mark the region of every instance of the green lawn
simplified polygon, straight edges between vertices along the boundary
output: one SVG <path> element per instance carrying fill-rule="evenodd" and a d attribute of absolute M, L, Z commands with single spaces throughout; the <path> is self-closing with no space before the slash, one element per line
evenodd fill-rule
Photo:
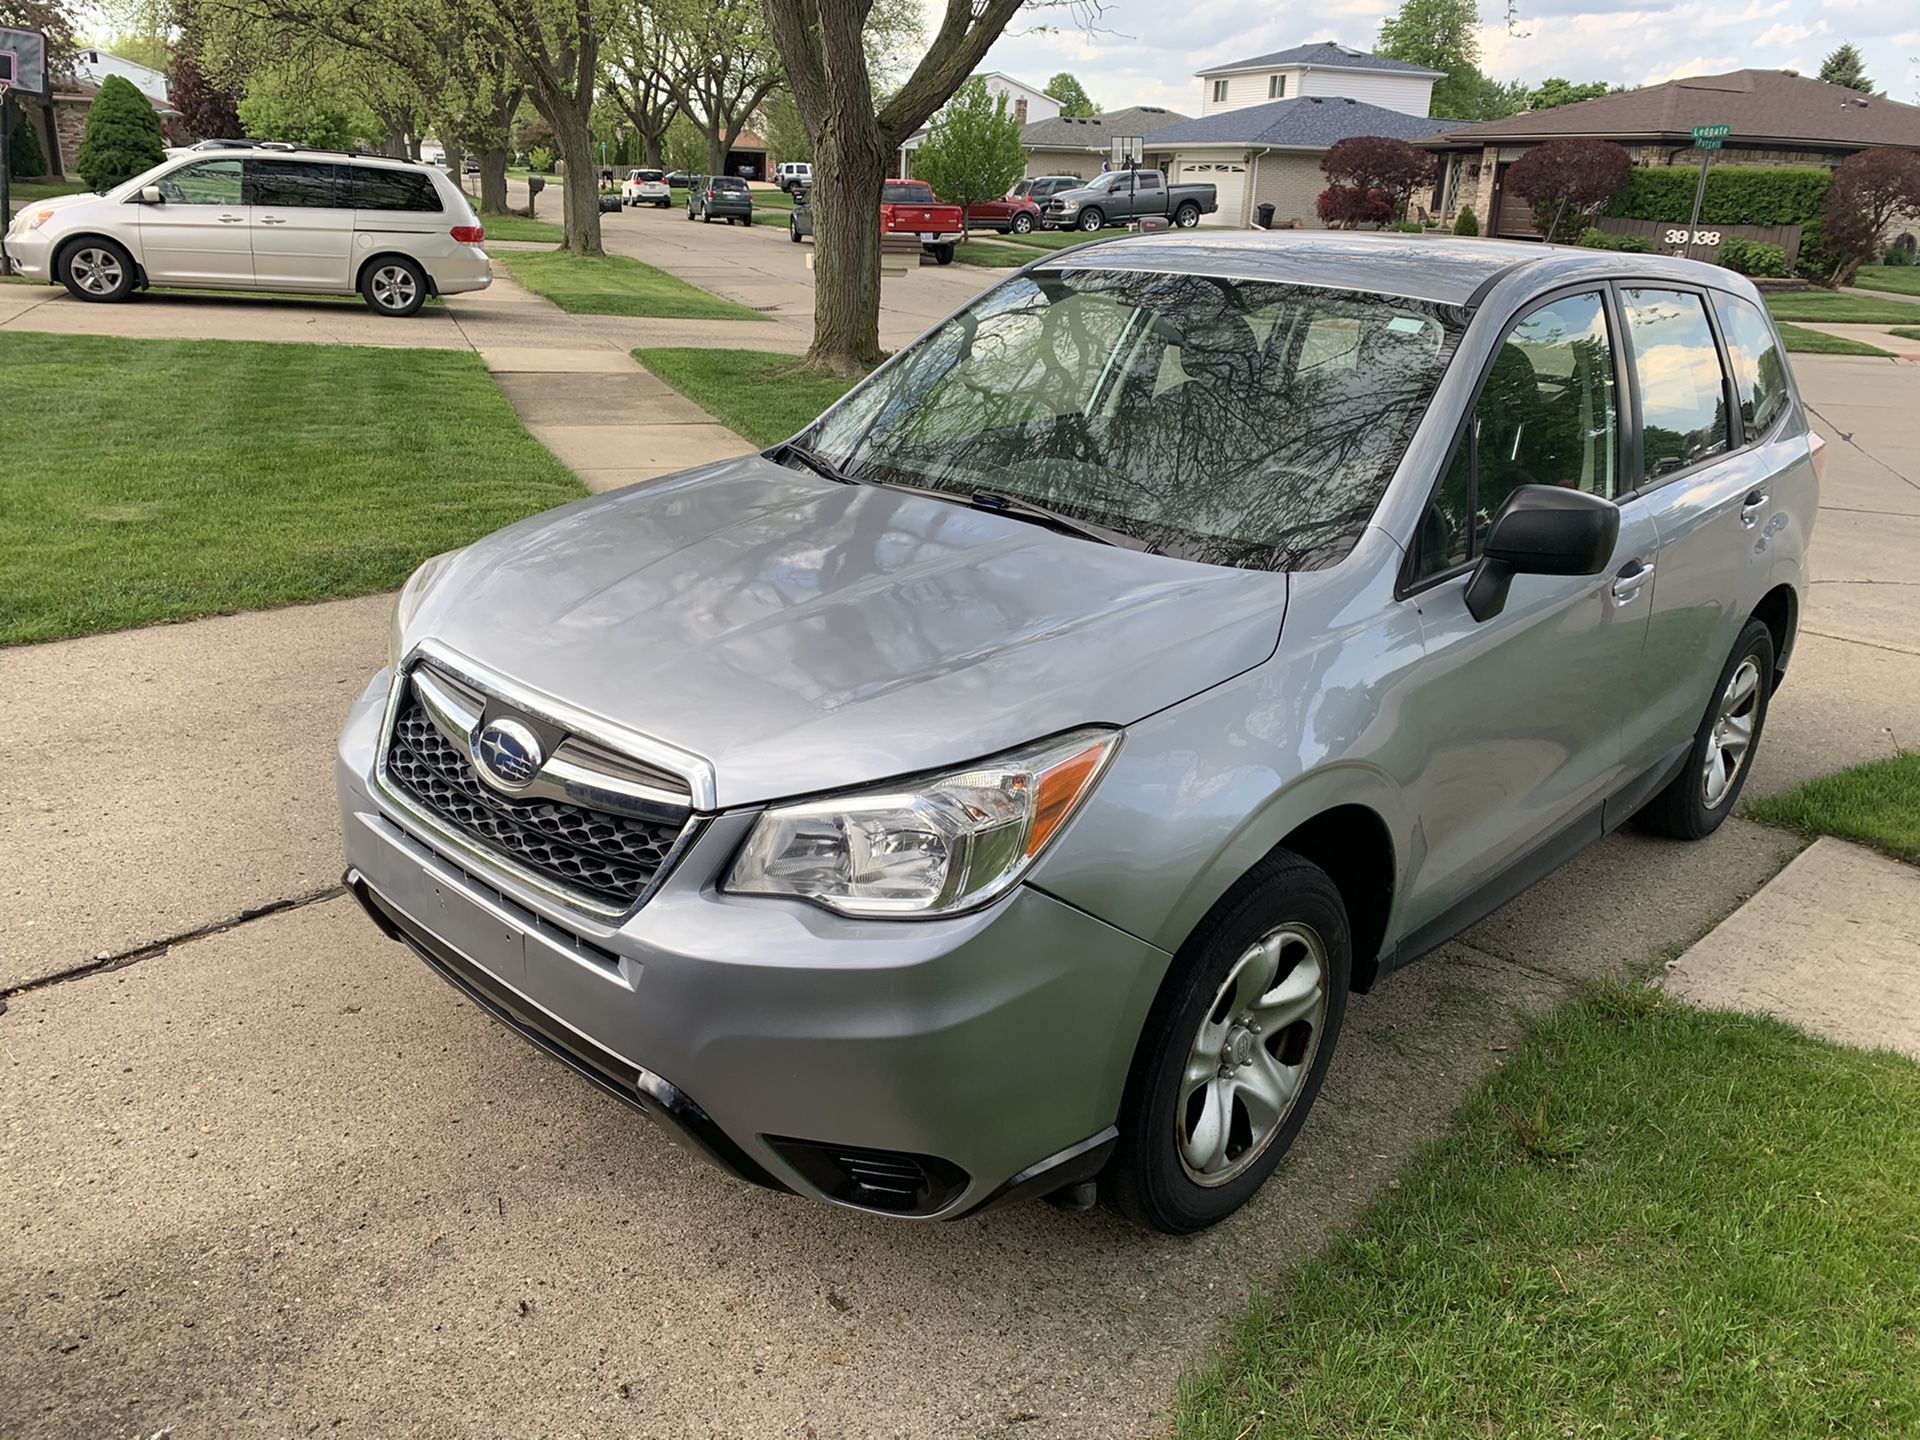
<path fill-rule="evenodd" d="M 1920 340 L 1920 328 L 1908 327 L 1898 327 L 1890 329 L 1889 333 L 1896 337 L 1904 339 Z"/>
<path fill-rule="evenodd" d="M 1867 343 L 1847 338 L 1834 336 L 1786 323 L 1776 323 L 1786 349 L 1793 353 L 1845 355 L 1861 355 L 1891 359 L 1891 352 Z"/>
<path fill-rule="evenodd" d="M 525 431 L 477 356 L 463 352 L 290 344 L 139 340 L 10 333 L 0 348 L 0 390 L 23 453 L 0 480 L 0 642 L 14 644 L 395 588 L 420 560 L 584 493 L 577 480 Z"/>
<path fill-rule="evenodd" d="M 978 240 L 955 244 L 955 259 L 957 263 L 994 268 L 1016 268 L 1040 258 L 1032 248 Z"/>
<path fill-rule="evenodd" d="M 1176 1433 L 1221 1440 L 1291 1437 L 1575 1437 L 1579 1440 L 1734 1440 L 1823 1435 L 1906 1437 L 1920 1432 L 1920 1065 L 1898 1057 L 1831 1046 L 1768 1019 L 1696 1010 L 1614 983 L 1541 1019 L 1526 1045 L 1470 1099 L 1455 1123 L 1327 1253 L 1277 1280 L 1227 1332 L 1223 1357 L 1180 1385 Z M 1260 1270 L 1257 1225 L 1235 1253 Z"/>
<path fill-rule="evenodd" d="M 89 187 L 83 180 L 74 179 L 44 183 L 13 180 L 10 187 L 10 198 L 16 210 L 31 202 L 65 195 L 86 193 Z"/>
<path fill-rule="evenodd" d="M 1913 265 L 1897 266 L 1876 265 L 1861 267 L 1853 283 L 1855 287 L 1920 297 L 1920 266 Z"/>
<path fill-rule="evenodd" d="M 850 388 L 853 381 L 804 368 L 797 356 L 739 349 L 645 348 L 631 352 L 637 361 L 735 431 L 762 447 L 782 442 L 803 429 Z"/>
<path fill-rule="evenodd" d="M 765 318 L 752 310 L 708 292 L 645 263 L 622 256 L 582 257 L 553 252 L 509 252 L 492 257 L 495 263 L 507 269 L 514 279 L 571 313 L 697 319 L 760 320 Z"/>
<path fill-rule="evenodd" d="M 756 196 L 756 207 L 753 214 L 753 223 L 757 225 L 770 225 L 785 228 L 792 222 L 791 208 L 760 208 Z"/>
<path fill-rule="evenodd" d="M 1869 297 L 1813 290 L 1802 292 L 1769 293 L 1764 298 L 1775 320 L 1830 323 L 1904 324 L 1920 324 L 1920 303 L 1909 303 L 1894 299 L 1881 300 Z"/>
<path fill-rule="evenodd" d="M 1829 835 L 1874 847 L 1895 858 L 1920 865 L 1920 750 L 1909 750 L 1887 759 L 1862 765 L 1812 780 L 1794 789 L 1753 803 L 1748 809 L 1755 818 L 1804 833 Z"/>
<path fill-rule="evenodd" d="M 488 240 L 542 242 L 559 243 L 564 237 L 563 227 L 559 224 L 517 215 L 483 215 L 479 217 Z"/>
<path fill-rule="evenodd" d="M 1046 231 L 1036 230 L 1024 235 L 1008 235 L 1001 238 L 1010 243 L 1048 249 L 1066 248 L 1102 238 L 1116 238 L 1118 232 L 1100 232 L 1091 236 L 1079 231 Z"/>

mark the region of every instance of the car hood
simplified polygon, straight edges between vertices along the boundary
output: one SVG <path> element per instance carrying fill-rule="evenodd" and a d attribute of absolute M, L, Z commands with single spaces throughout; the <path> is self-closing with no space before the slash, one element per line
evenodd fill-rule
<path fill-rule="evenodd" d="M 1106 546 L 957 504 L 882 487 L 837 484 L 754 455 L 704 468 L 664 483 L 587 500 L 510 527 L 460 552 L 433 586 L 408 628 L 408 646 L 428 637 L 505 679 L 708 760 L 721 807 L 836 789 L 973 760 L 1077 725 L 1129 723 L 1260 663 L 1275 651 L 1288 588 L 1285 575 L 1228 569 Z"/>
<path fill-rule="evenodd" d="M 63 195 L 23 204 L 16 201 L 16 215 L 24 212 L 55 211 L 72 209 L 79 206 L 98 202 L 106 198 L 96 193 L 85 192 L 76 194 Z"/>

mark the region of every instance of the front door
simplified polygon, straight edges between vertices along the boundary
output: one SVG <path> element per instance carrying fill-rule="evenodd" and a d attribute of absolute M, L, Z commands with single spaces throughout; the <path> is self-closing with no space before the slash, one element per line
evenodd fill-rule
<path fill-rule="evenodd" d="M 338 292 L 351 289 L 354 213 L 341 166 L 333 163 L 290 158 L 249 158 L 245 163 L 251 216 L 253 262 L 257 283 L 275 288 Z"/>
<path fill-rule="evenodd" d="M 162 202 L 140 207 L 141 259 L 148 279 L 153 284 L 243 286 L 254 281 L 249 208 L 245 202 L 242 161 L 238 157 L 197 161 L 158 179 Z"/>
<path fill-rule="evenodd" d="M 1426 659 L 1401 707 L 1425 737 L 1422 767 L 1404 781 L 1420 820 L 1407 900 L 1411 930 L 1442 920 L 1450 909 L 1523 872 L 1531 855 L 1560 857 L 1601 834 L 1601 801 L 1622 782 L 1622 726 L 1636 686 L 1652 598 L 1638 576 L 1655 554 L 1656 533 L 1648 505 L 1624 503 L 1619 537 L 1610 563 L 1597 576 L 1515 576 L 1502 613 L 1480 622 L 1465 607 L 1465 590 L 1488 529 L 1513 491 L 1524 484 L 1560 485 L 1611 498 L 1618 494 L 1623 458 L 1618 357 L 1604 287 L 1560 295 L 1525 312 L 1512 324 L 1484 376 L 1475 407 L 1427 511 L 1410 565 L 1408 604 L 1417 607 Z"/>

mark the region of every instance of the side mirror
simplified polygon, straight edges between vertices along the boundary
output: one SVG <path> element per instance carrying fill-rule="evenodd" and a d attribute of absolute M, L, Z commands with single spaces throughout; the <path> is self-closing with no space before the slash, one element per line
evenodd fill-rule
<path fill-rule="evenodd" d="M 1476 621 L 1486 621 L 1502 612 L 1512 580 L 1516 574 L 1559 575 L 1594 575 L 1604 570 L 1612 557 L 1620 526 L 1620 513 L 1615 503 L 1586 492 L 1531 483 L 1515 489 L 1489 529 L 1481 559 L 1465 591 L 1465 603 Z"/>
<path fill-rule="evenodd" d="M 164 204 L 164 196 L 159 186 L 155 185 L 146 185 L 138 193 L 138 202 L 144 204 Z"/>

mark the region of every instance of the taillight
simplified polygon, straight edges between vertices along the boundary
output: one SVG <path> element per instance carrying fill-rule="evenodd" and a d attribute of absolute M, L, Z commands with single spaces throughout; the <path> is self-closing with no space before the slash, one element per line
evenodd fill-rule
<path fill-rule="evenodd" d="M 485 235 L 483 226 L 454 226 L 451 230 L 451 237 L 458 243 L 468 245 L 480 245 L 484 243 Z"/>
<path fill-rule="evenodd" d="M 1809 456 L 1817 479 L 1823 479 L 1826 454 L 1828 442 L 1816 432 L 1809 429 Z"/>
<path fill-rule="evenodd" d="M 710 187 L 705 194 L 705 199 L 710 200 L 714 199 L 714 192 Z"/>

